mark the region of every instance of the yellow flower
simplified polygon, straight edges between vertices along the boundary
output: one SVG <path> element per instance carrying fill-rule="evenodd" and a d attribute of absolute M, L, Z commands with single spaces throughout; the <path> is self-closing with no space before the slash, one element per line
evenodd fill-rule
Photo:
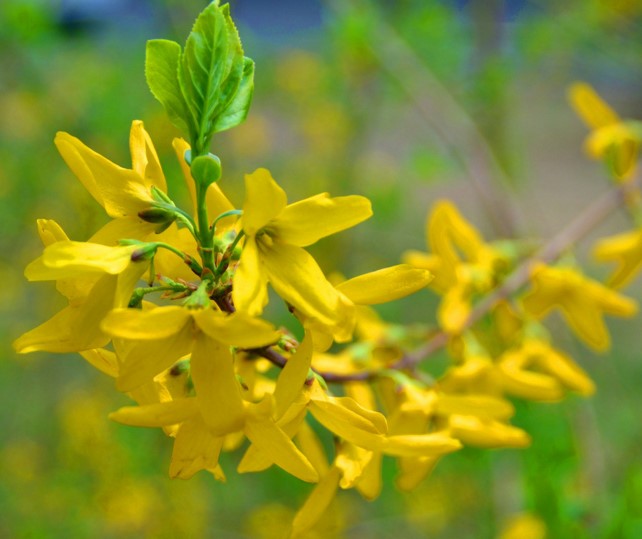
<path fill-rule="evenodd" d="M 234 276 L 233 300 L 237 309 L 256 315 L 261 313 L 268 300 L 267 287 L 268 281 L 280 296 L 305 316 L 331 327 L 341 323 L 349 316 L 350 307 L 343 298 L 326 279 L 316 262 L 303 248 L 314 243 L 319 239 L 355 225 L 372 215 L 369 200 L 359 196 L 329 198 L 327 194 L 321 194 L 287 206 L 286 193 L 280 188 L 265 169 L 259 169 L 246 177 L 246 198 L 243 209 L 242 225 L 246 238 L 241 257 Z"/>
<path fill-rule="evenodd" d="M 133 121 L 130 134 L 130 147 L 132 159 L 132 169 L 127 169 L 119 166 L 92 150 L 75 137 L 63 132 L 57 134 L 55 140 L 56 146 L 69 167 L 99 204 L 101 204 L 112 218 L 128 218 L 135 222 L 142 222 L 138 218 L 139 212 L 150 208 L 154 200 L 152 196 L 152 185 L 165 193 L 167 189 L 166 184 L 154 146 L 141 121 Z M 156 228 L 147 222 L 149 230 Z"/>
<path fill-rule="evenodd" d="M 267 466 L 275 463 L 289 473 L 305 481 L 316 482 L 319 474 L 292 441 L 287 432 L 290 416 L 299 416 L 298 410 L 306 404 L 299 401 L 309 369 L 312 347 L 310 340 L 304 340 L 296 354 L 289 360 L 278 379 L 273 394 L 267 395 L 257 404 L 244 401 L 234 373 L 231 355 L 220 354 L 223 347 L 215 341 L 235 334 L 237 342 L 240 337 L 233 323 L 224 323 L 201 313 L 198 323 L 204 336 L 196 337 L 191 359 L 192 374 L 197 397 L 182 398 L 167 402 L 135 407 L 125 407 L 111 414 L 111 418 L 127 425 L 154 427 L 180 424 L 176 434 L 170 473 L 172 477 L 188 478 L 200 469 L 214 470 L 217 465 L 219 453 L 223 444 L 223 435 L 241 429 L 253 445 L 256 456 L 267 458 Z M 206 331 L 210 333 L 216 328 L 216 338 L 209 337 Z M 232 330 L 228 336 L 225 327 Z"/>
<path fill-rule="evenodd" d="M 39 350 L 60 353 L 88 350 L 105 346 L 110 339 L 100 328 L 100 322 L 111 309 L 126 306 L 136 283 L 149 265 L 145 262 L 131 263 L 131 255 L 135 246 L 112 247 L 96 244 L 69 241 L 60 227 L 53 221 L 39 221 L 41 236 L 47 246 L 41 256 L 26 267 L 25 274 L 29 280 L 56 280 L 58 289 L 69 301 L 69 305 L 45 323 L 26 333 L 14 342 L 14 347 L 20 354 Z"/>
<path fill-rule="evenodd" d="M 639 272 L 642 267 L 642 229 L 637 229 L 632 231 L 601 239 L 594 248 L 593 253 L 596 259 L 603 262 L 617 262 L 618 265 L 615 271 L 608 281 L 609 286 L 616 288 L 620 288 L 631 282 Z"/>
<path fill-rule="evenodd" d="M 443 296 L 437 315 L 440 324 L 447 332 L 455 334 L 462 330 L 470 313 L 473 294 L 488 292 L 497 284 L 497 274 L 503 263 L 503 259 L 493 247 L 485 243 L 476 229 L 464 219 L 452 203 L 442 200 L 435 204 L 426 223 L 426 235 L 429 254 L 413 251 L 406 252 L 403 259 L 413 266 L 426 269 L 433 273 L 435 277 L 430 286 Z"/>
<path fill-rule="evenodd" d="M 581 339 L 596 350 L 606 350 L 610 344 L 609 334 L 603 319 L 603 314 L 627 317 L 633 316 L 637 311 L 637 304 L 634 300 L 621 295 L 595 281 L 585 277 L 573 269 L 548 267 L 543 264 L 537 264 L 532 271 L 533 288 L 522 300 L 523 306 L 528 313 L 539 319 L 545 316 L 554 308 L 558 308 L 568 324 Z"/>
<path fill-rule="evenodd" d="M 635 128 L 629 123 L 622 121 L 615 111 L 604 102 L 590 85 L 579 82 L 572 85 L 569 89 L 569 98 L 574 109 L 587 126 L 592 130 L 585 143 L 587 153 L 597 159 L 608 158 L 617 179 L 627 179 L 633 175 L 642 138 L 640 130 Z"/>
<path fill-rule="evenodd" d="M 580 367 L 574 363 L 572 359 L 541 340 L 529 338 L 524 341 L 520 347 L 505 352 L 499 359 L 498 366 L 503 376 L 505 389 L 513 395 L 533 400 L 560 400 L 564 395 L 564 389 L 574 390 L 583 395 L 588 396 L 594 393 L 595 387 L 592 381 Z"/>

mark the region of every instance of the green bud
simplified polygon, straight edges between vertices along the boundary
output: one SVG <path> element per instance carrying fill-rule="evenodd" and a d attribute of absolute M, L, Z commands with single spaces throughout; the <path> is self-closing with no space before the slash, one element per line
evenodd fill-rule
<path fill-rule="evenodd" d="M 190 169 L 193 179 L 202 187 L 206 187 L 215 182 L 221 177 L 221 163 L 219 158 L 210 153 L 206 155 L 199 156 L 192 160 Z"/>
<path fill-rule="evenodd" d="M 151 260 L 155 255 L 158 247 L 156 243 L 147 243 L 132 252 L 131 257 L 130 256 L 132 262 L 138 262 L 142 261 Z"/>
<path fill-rule="evenodd" d="M 170 210 L 158 207 L 153 207 L 145 210 L 140 211 L 138 214 L 139 217 L 146 222 L 156 224 L 171 224 L 177 218 L 174 212 Z"/>

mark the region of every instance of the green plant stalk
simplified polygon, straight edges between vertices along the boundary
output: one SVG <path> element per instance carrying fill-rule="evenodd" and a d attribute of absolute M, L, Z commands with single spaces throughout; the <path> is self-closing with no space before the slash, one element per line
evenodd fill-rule
<path fill-rule="evenodd" d="M 214 258 L 214 246 L 212 230 L 210 230 L 208 213 L 206 203 L 206 195 L 207 187 L 202 186 L 199 182 L 196 182 L 197 208 L 198 235 L 199 243 L 199 250 L 203 264 L 203 268 L 208 270 L 212 273 L 206 271 L 203 276 L 207 278 L 212 279 L 215 273 L 216 269 Z"/>

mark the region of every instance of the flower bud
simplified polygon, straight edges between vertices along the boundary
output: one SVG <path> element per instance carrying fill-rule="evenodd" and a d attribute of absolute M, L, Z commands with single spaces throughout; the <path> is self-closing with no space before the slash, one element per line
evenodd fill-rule
<path fill-rule="evenodd" d="M 176 218 L 175 213 L 170 210 L 162 208 L 156 207 L 152 207 L 145 210 L 140 211 L 138 214 L 139 217 L 146 222 L 156 224 L 171 224 Z"/>
<path fill-rule="evenodd" d="M 206 187 L 215 182 L 221 177 L 221 166 L 220 159 L 211 153 L 207 155 L 199 156 L 192 160 L 191 166 L 190 168 L 192 176 L 197 183 L 203 187 Z"/>

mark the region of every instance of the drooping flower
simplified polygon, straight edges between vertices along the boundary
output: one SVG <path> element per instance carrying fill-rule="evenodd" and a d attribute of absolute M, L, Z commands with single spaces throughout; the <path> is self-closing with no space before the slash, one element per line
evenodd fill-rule
<path fill-rule="evenodd" d="M 632 177 L 635 170 L 640 146 L 642 142 L 642 131 L 633 123 L 623 121 L 613 109 L 605 102 L 599 96 L 591 86 L 585 83 L 579 82 L 572 85 L 569 89 L 569 99 L 577 114 L 592 131 L 587 138 L 585 144 L 587 154 L 596 159 L 607 159 L 617 179 L 624 180 Z"/>
<path fill-rule="evenodd" d="M 603 319 L 604 314 L 626 317 L 634 316 L 639 308 L 633 299 L 625 297 L 570 268 L 562 268 L 550 267 L 540 263 L 534 266 L 532 272 L 533 289 L 526 294 L 522 301 L 525 310 L 536 318 L 541 319 L 554 309 L 558 309 L 573 331 L 587 344 L 597 350 L 606 350 L 610 344 L 610 337 Z"/>
<path fill-rule="evenodd" d="M 617 266 L 615 271 L 610 277 L 608 281 L 609 286 L 616 288 L 620 288 L 630 283 L 636 276 L 642 268 L 642 229 L 639 228 L 634 230 L 599 240 L 595 246 L 593 252 L 596 259 L 602 262 L 616 262 Z"/>
<path fill-rule="evenodd" d="M 505 263 L 504 258 L 493 246 L 485 243 L 478 231 L 464 219 L 452 203 L 442 200 L 435 204 L 426 223 L 426 236 L 429 253 L 410 251 L 404 254 L 404 261 L 416 267 L 428 269 L 435 277 L 429 286 L 443 296 L 437 315 L 441 327 L 448 332 L 456 334 L 462 330 L 471 311 L 471 303 L 474 295 L 487 292 L 497 284 L 499 272 Z"/>

